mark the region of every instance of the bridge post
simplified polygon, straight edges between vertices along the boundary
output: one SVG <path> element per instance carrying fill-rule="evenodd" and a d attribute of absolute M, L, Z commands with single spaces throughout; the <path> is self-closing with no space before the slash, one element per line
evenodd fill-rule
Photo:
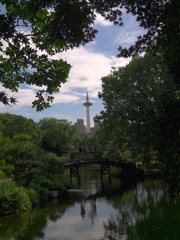
<path fill-rule="evenodd" d="M 101 180 L 103 176 L 103 175 L 107 174 L 108 176 L 109 183 L 111 180 L 111 170 L 110 165 L 101 165 L 103 164 L 100 165 L 101 169 Z"/>
<path fill-rule="evenodd" d="M 72 177 L 78 178 L 77 179 L 79 183 L 80 181 L 79 167 L 77 166 L 73 166 L 75 167 L 70 167 L 70 179 L 72 182 Z"/>

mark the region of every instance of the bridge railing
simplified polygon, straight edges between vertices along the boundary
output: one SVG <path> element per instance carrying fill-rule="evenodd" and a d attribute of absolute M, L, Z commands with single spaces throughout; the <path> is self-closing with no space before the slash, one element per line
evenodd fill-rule
<path fill-rule="evenodd" d="M 90 165 L 94 164 L 101 165 L 106 165 L 118 167 L 124 167 L 128 168 L 129 167 L 136 168 L 136 164 L 135 163 L 122 160 L 118 161 L 117 160 L 113 160 L 102 158 L 98 158 L 100 159 L 76 159 L 73 161 L 68 161 L 64 162 L 64 166 L 67 167 L 73 166 L 77 165 L 75 166 Z"/>

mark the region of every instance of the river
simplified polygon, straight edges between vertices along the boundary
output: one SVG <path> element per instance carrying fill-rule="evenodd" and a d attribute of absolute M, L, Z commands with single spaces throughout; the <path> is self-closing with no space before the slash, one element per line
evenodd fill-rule
<path fill-rule="evenodd" d="M 100 180 L 100 173 L 98 169 L 92 167 L 82 171 L 81 178 L 81 188 L 88 190 L 91 195 L 90 199 L 68 199 L 42 206 L 20 214 L 3 217 L 0 218 L 0 240 L 65 240 L 180 240 L 180 196 L 171 196 L 168 192 L 167 187 L 163 182 L 156 180 L 145 180 L 147 181 L 131 184 L 123 183 L 117 180 L 113 179 L 110 185 L 105 178 L 103 186 Z"/>

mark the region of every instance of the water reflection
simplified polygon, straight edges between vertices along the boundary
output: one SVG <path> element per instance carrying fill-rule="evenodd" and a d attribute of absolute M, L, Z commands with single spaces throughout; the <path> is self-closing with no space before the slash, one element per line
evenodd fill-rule
<path fill-rule="evenodd" d="M 90 218 L 91 222 L 91 225 L 93 225 L 95 217 L 96 217 L 96 198 L 92 198 L 91 200 L 90 198 L 89 205 L 90 206 L 88 212 L 89 213 L 87 213 Z M 80 213 L 83 219 L 85 218 L 86 212 L 86 204 L 87 200 L 85 199 L 83 200 L 81 200 L 80 207 Z"/>
<path fill-rule="evenodd" d="M 28 211 L 25 212 L 18 215 L 13 215 L 0 218 L 0 240 L 21 240 L 21 239 L 25 240 L 40 239 L 44 239 L 45 232 L 44 231 L 49 221 L 54 222 L 55 222 L 60 218 L 62 217 L 64 213 L 74 202 L 66 202 L 66 204 L 62 204 L 57 206 L 53 205 L 54 206 L 45 207 Z"/>
<path fill-rule="evenodd" d="M 116 217 L 112 216 L 107 220 L 103 222 L 104 228 L 104 236 L 100 239 L 107 240 L 111 239 L 116 240 L 151 240 L 155 239 L 160 240 L 176 240 L 180 239 L 180 218 L 179 213 L 180 201 L 179 197 L 175 198 L 170 197 L 167 192 L 166 186 L 159 181 L 145 181 L 147 182 L 138 184 L 134 190 L 123 194 L 120 201 L 116 199 L 108 199 L 112 204 L 118 211 L 118 216 Z"/>
<path fill-rule="evenodd" d="M 82 179 L 81 186 L 84 189 L 89 190 L 90 194 L 89 198 L 76 200 L 65 200 L 55 205 L 47 206 L 17 215 L 0 218 L 0 240 L 77 240 L 155 240 L 180 240 L 180 219 L 179 215 L 180 203 L 179 197 L 173 198 L 168 194 L 166 186 L 161 181 L 145 181 L 145 183 L 139 183 L 132 186 L 112 180 L 111 188 L 108 183 L 104 178 L 104 192 L 101 188 L 101 180 L 99 179 L 98 170 L 90 171 L 88 170 Z"/>

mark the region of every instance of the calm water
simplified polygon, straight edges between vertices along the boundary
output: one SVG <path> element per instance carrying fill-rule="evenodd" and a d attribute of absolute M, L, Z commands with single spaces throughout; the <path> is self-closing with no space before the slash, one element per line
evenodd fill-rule
<path fill-rule="evenodd" d="M 41 206 L 41 208 L 32 210 L 21 214 L 0 218 L 0 240 L 54 240 L 180 240 L 180 197 L 172 197 L 168 194 L 167 189 L 164 184 L 158 181 L 147 181 L 130 186 L 113 180 L 111 186 L 105 180 L 103 187 L 99 179 L 100 175 L 98 170 L 94 168 L 90 168 L 82 174 L 82 179 L 81 188 L 88 190 L 92 196 L 86 200 L 64 200 L 57 204 L 52 204 L 48 206 Z"/>

